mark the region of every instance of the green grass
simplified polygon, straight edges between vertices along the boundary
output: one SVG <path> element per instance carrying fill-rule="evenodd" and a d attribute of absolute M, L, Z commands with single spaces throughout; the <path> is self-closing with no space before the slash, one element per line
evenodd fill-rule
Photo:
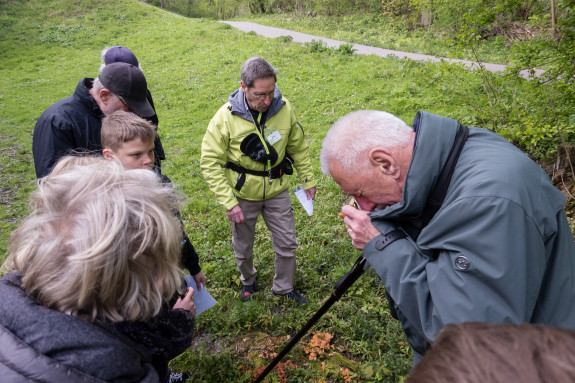
<path fill-rule="evenodd" d="M 476 55 L 471 49 L 457 50 L 455 40 L 446 33 L 432 28 L 427 29 L 421 28 L 412 30 L 404 20 L 384 15 L 369 15 L 361 14 L 341 16 L 325 16 L 319 15 L 312 17 L 302 14 L 283 14 L 261 14 L 238 17 L 237 20 L 248 21 L 269 26 L 293 30 L 326 38 L 400 51 L 475 61 Z M 502 37 L 494 39 L 479 41 L 476 50 L 477 57 L 484 62 L 502 64 L 507 64 L 509 59 L 509 46 Z"/>
<path fill-rule="evenodd" d="M 0 1 L 0 260 L 6 258 L 9 234 L 28 212 L 27 198 L 35 186 L 31 142 L 35 121 L 48 106 L 72 93 L 81 77 L 96 77 L 100 52 L 105 46 L 124 45 L 135 51 L 149 82 L 160 120 L 159 131 L 167 156 L 163 169 L 186 199 L 180 208 L 187 233 L 197 249 L 210 291 L 219 304 L 197 318 L 198 345 L 175 360 L 173 368 L 193 371 L 193 382 L 250 382 L 252 370 L 269 363 L 260 356 L 278 351 L 285 339 L 300 329 L 331 293 L 333 285 L 351 266 L 360 253 L 352 247 L 337 213 L 346 197 L 331 179 L 320 174 L 318 157 L 324 132 L 342 115 L 361 108 L 387 110 L 409 123 L 419 109 L 459 119 L 463 124 L 480 125 L 484 120 L 481 110 L 490 109 L 492 101 L 486 95 L 482 77 L 454 66 L 425 64 L 404 60 L 357 55 L 293 43 L 288 39 L 270 39 L 242 32 L 212 20 L 188 19 L 133 0 L 85 1 Z M 227 217 L 208 189 L 199 171 L 200 145 L 210 118 L 238 85 L 242 62 L 253 55 L 263 56 L 279 69 L 278 82 L 283 93 L 291 100 L 306 131 L 319 184 L 314 216 L 308 217 L 294 199 L 297 235 L 299 239 L 297 285 L 311 300 L 304 308 L 296 308 L 270 296 L 274 257 L 267 230 L 260 221 L 255 246 L 260 291 L 248 305 L 239 303 L 239 278 L 231 246 L 231 235 Z M 317 361 L 309 361 L 301 345 L 310 341 L 311 332 L 287 357 L 300 367 L 286 370 L 288 382 L 321 381 L 343 381 L 340 367 L 365 381 L 396 382 L 410 370 L 410 352 L 397 321 L 391 320 L 379 278 L 369 270 L 312 330 L 332 333 L 334 349 Z M 499 85 L 520 100 L 524 91 L 522 80 L 496 79 Z M 344 34 L 329 37 L 347 39 Z M 280 381 L 276 374 L 270 381 Z"/>

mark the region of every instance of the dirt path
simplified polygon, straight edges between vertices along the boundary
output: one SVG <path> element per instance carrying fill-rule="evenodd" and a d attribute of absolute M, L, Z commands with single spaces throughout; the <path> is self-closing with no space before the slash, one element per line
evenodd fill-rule
<path fill-rule="evenodd" d="M 338 47 L 343 44 L 347 44 L 347 42 L 335 40 L 279 28 L 266 26 L 250 22 L 234 21 L 220 21 L 247 33 L 251 31 L 266 37 L 275 38 L 282 36 L 291 36 L 294 42 L 302 43 L 314 40 L 320 40 L 325 42 L 328 47 Z M 471 69 L 480 67 L 478 63 L 473 61 L 445 58 L 426 55 L 385 49 L 359 44 L 353 44 L 353 48 L 356 49 L 356 53 L 368 55 L 372 54 L 383 57 L 393 55 L 399 58 L 405 58 L 420 61 L 429 61 L 436 62 L 445 61 L 455 63 L 462 63 L 466 66 Z M 493 72 L 505 71 L 505 65 L 486 63 L 481 63 L 486 69 Z M 521 73 L 524 78 L 528 78 L 528 71 L 524 69 Z M 535 70 L 538 77 L 544 71 L 540 70 Z"/>

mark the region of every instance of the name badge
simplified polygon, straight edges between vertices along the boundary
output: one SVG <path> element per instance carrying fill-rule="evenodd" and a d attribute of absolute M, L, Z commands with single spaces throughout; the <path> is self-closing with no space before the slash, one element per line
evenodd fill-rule
<path fill-rule="evenodd" d="M 273 132 L 268 136 L 266 137 L 268 141 L 271 145 L 273 145 L 277 142 L 281 140 L 282 137 L 278 130 L 277 130 Z"/>

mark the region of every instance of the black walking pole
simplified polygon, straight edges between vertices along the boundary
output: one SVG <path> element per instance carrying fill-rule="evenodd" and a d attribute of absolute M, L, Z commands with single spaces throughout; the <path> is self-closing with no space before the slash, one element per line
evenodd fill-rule
<path fill-rule="evenodd" d="M 262 381 L 291 349 L 307 332 L 328 310 L 335 302 L 339 300 L 348 289 L 363 273 L 367 267 L 365 258 L 361 255 L 356 261 L 352 269 L 343 276 L 334 286 L 334 291 L 330 297 L 299 332 L 298 332 L 284 348 L 272 361 L 260 375 L 256 379 L 253 383 L 258 383 Z"/>

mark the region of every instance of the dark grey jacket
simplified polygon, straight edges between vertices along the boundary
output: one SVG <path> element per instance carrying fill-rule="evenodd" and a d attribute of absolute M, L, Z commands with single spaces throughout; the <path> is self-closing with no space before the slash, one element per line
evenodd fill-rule
<path fill-rule="evenodd" d="M 522 152 L 500 136 L 485 129 L 470 127 L 469 135 L 454 171 L 443 205 L 416 240 L 410 237 L 398 240 L 379 251 L 378 236 L 364 247 L 364 256 L 382 279 L 387 291 L 395 302 L 397 313 L 411 345 L 415 349 L 414 359 L 425 351 L 425 342 L 432 342 L 440 329 L 447 324 L 474 321 L 493 323 L 517 323 L 528 322 L 575 329 L 575 245 L 564 211 L 565 197 L 550 181 L 546 173 Z M 403 201 L 371 214 L 372 222 L 384 235 L 398 226 L 409 232 L 412 225 L 421 223 L 417 219 L 448 155 L 458 127 L 457 121 L 420 111 L 414 123 L 417 131 L 413 157 L 403 190 Z"/>
<path fill-rule="evenodd" d="M 81 382 L 92 383 L 109 382 L 124 383 L 131 382 L 158 383 L 160 378 L 151 363 L 151 356 L 146 348 L 134 342 L 113 328 L 106 328 L 89 323 L 79 318 L 46 308 L 27 295 L 20 287 L 20 278 L 18 274 L 12 273 L 0 279 L 0 382 L 5 383 L 33 382 L 38 383 L 72 383 Z"/>

